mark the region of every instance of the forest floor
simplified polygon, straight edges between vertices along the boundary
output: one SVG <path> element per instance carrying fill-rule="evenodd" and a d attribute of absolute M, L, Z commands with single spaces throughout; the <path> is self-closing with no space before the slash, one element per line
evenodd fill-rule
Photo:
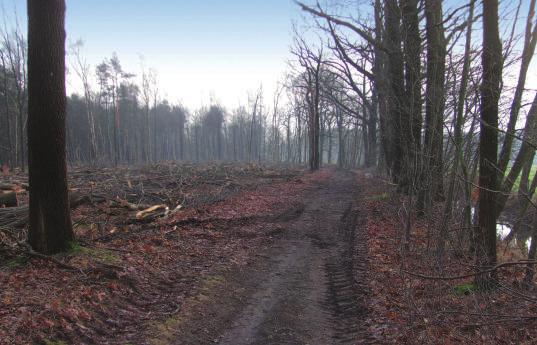
<path fill-rule="evenodd" d="M 380 344 L 537 344 L 537 290 L 534 283 L 529 289 L 521 285 L 526 265 L 513 265 L 500 268 L 497 272 L 497 286 L 489 291 L 479 292 L 473 283 L 475 270 L 474 258 L 460 248 L 468 248 L 463 231 L 458 224 L 452 224 L 447 240 L 442 272 L 437 268 L 436 243 L 442 218 L 443 203 L 436 204 L 431 213 L 420 219 L 411 211 L 410 242 L 408 247 L 402 244 L 409 213 L 410 198 L 395 193 L 395 187 L 388 182 L 377 180 L 376 183 L 360 183 L 362 190 L 361 213 L 368 215 L 365 226 L 369 252 L 368 284 L 370 296 L 370 312 L 375 318 L 368 321 L 367 331 Z M 527 249 L 498 240 L 498 264 L 523 260 L 527 258 Z"/>
<path fill-rule="evenodd" d="M 313 173 L 290 167 L 249 164 L 216 164 L 196 165 L 164 163 L 152 167 L 101 169 L 77 168 L 70 172 L 71 193 L 82 200 L 72 213 L 77 241 L 68 253 L 50 257 L 36 255 L 24 246 L 25 222 L 6 221 L 0 208 L 0 344 L 231 344 L 531 344 L 537 342 L 537 296 L 534 290 L 523 290 L 517 286 L 523 267 L 510 267 L 499 272 L 501 287 L 493 292 L 479 293 L 471 289 L 472 278 L 449 280 L 419 278 L 415 274 L 437 276 L 428 240 L 430 225 L 438 223 L 436 213 L 412 223 L 412 243 L 408 251 L 401 246 L 406 200 L 395 193 L 391 185 L 362 172 L 341 171 L 329 168 Z M 22 212 L 27 201 L 25 174 L 4 172 L 0 179 L 0 187 L 17 191 Z M 471 260 L 448 250 L 446 276 L 472 273 Z M 518 259 L 515 250 L 502 248 L 501 261 Z"/>
<path fill-rule="evenodd" d="M 355 208 L 358 189 L 354 173 L 328 169 L 312 174 L 296 169 L 271 166 L 214 164 L 205 166 L 162 164 L 151 168 L 73 169 L 70 173 L 71 194 L 87 197 L 72 213 L 77 239 L 70 252 L 50 257 L 36 255 L 24 247 L 25 229 L 6 226 L 1 230 L 0 263 L 0 343 L 91 344 L 205 344 L 209 343 L 238 344 L 236 336 L 245 343 L 277 344 L 318 343 L 349 343 L 360 331 L 358 319 L 366 314 L 358 301 L 362 299 L 355 276 L 354 254 L 366 255 L 365 246 L 354 245 L 356 215 Z M 27 201 L 25 174 L 4 173 L 1 184 L 17 191 L 21 208 Z M 140 216 L 151 204 L 160 206 Z"/>

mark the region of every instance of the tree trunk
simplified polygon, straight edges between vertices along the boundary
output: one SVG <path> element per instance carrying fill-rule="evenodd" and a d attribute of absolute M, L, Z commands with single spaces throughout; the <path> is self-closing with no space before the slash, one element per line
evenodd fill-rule
<path fill-rule="evenodd" d="M 372 91 L 373 103 L 373 112 L 378 112 L 380 135 L 380 141 L 384 160 L 388 169 L 392 168 L 393 158 L 393 147 L 392 143 L 393 137 L 387 109 L 387 86 L 385 78 L 386 73 L 385 69 L 386 53 L 380 49 L 383 39 L 383 29 L 381 13 L 382 11 L 380 0 L 375 0 L 374 5 L 375 27 L 375 37 L 373 69 L 374 75 L 374 87 Z"/>
<path fill-rule="evenodd" d="M 418 207 L 426 211 L 430 208 L 432 200 L 437 200 L 443 198 L 443 123 L 446 44 L 444 34 L 441 0 L 425 0 L 426 27 L 427 47 L 427 69 L 425 134 L 424 157 L 425 161 L 424 168 L 424 178 L 426 182 L 418 202 Z"/>
<path fill-rule="evenodd" d="M 532 227 L 532 231 L 531 242 L 528 254 L 528 260 L 533 262 L 536 258 L 537 250 L 537 213 L 533 215 Z M 523 281 L 523 286 L 527 287 L 527 288 L 531 287 L 533 280 L 534 276 L 535 264 L 528 263 L 526 267 L 525 274 Z"/>
<path fill-rule="evenodd" d="M 401 3 L 403 28 L 405 65 L 405 94 L 406 94 L 404 107 L 405 115 L 405 119 L 409 121 L 403 128 L 408 128 L 406 132 L 408 136 L 407 140 L 407 155 L 404 163 L 408 172 L 408 178 L 413 181 L 416 177 L 416 172 L 420 170 L 420 163 L 422 116 L 421 77 L 421 60 L 420 56 L 421 48 L 421 39 L 419 31 L 418 4 L 418 0 L 402 0 Z M 414 184 L 410 180 L 409 183 Z"/>
<path fill-rule="evenodd" d="M 343 123 L 343 115 L 341 114 L 341 110 L 336 105 L 336 119 L 338 134 L 338 158 L 337 163 L 339 168 L 341 168 L 345 167 L 346 163 L 345 162 L 345 158 L 346 153 L 345 150 L 345 143 Z"/>
<path fill-rule="evenodd" d="M 475 253 L 476 257 L 476 271 L 481 271 L 489 269 L 496 264 L 496 245 L 497 197 L 498 183 L 497 162 L 498 140 L 497 130 L 498 126 L 498 105 L 502 72 L 502 45 L 499 37 L 498 18 L 498 0 L 488 0 L 483 2 L 483 50 L 482 55 L 483 77 L 481 88 L 481 116 L 479 154 L 479 183 L 480 189 L 479 193 L 478 224 Z M 495 279 L 494 273 L 490 274 L 476 274 L 476 285 L 481 289 L 490 288 Z"/>
<path fill-rule="evenodd" d="M 395 183 L 399 184 L 399 189 L 405 189 L 408 185 L 407 173 L 404 169 L 404 163 L 408 153 L 406 147 L 407 141 L 405 129 L 409 128 L 409 120 L 403 106 L 405 104 L 404 85 L 404 67 L 403 54 L 401 48 L 400 15 L 400 9 L 396 0 L 385 0 L 385 23 L 386 37 L 385 42 L 387 47 L 388 53 L 387 71 L 390 85 L 388 99 L 389 124 L 393 127 L 390 132 L 393 159 L 392 168 L 392 177 Z"/>
<path fill-rule="evenodd" d="M 30 219 L 29 238 L 30 245 L 37 251 L 47 253 L 55 253 L 66 250 L 73 239 L 72 227 L 69 208 L 66 161 L 65 140 L 66 93 L 65 86 L 65 0 L 28 0 L 28 72 L 29 116 L 28 120 L 30 207 L 29 215 Z"/>

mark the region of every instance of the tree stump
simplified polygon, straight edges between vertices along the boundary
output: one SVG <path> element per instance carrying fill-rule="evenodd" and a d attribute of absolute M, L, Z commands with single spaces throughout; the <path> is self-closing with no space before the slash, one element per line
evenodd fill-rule
<path fill-rule="evenodd" d="M 10 192 L 6 193 L 0 193 L 0 207 L 11 207 L 18 206 L 18 202 L 17 195 L 15 192 Z"/>

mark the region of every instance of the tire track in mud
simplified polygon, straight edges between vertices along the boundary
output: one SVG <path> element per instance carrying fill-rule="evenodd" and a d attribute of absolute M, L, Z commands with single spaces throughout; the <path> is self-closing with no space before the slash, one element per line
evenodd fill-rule
<path fill-rule="evenodd" d="M 290 345 L 309 344 L 330 345 L 368 343 L 363 322 L 367 316 L 365 279 L 367 250 L 365 239 L 360 241 L 361 233 L 356 233 L 359 220 L 355 206 L 357 191 L 354 174 L 347 171 L 336 171 L 330 179 L 314 188 L 303 200 L 304 208 L 297 212 L 292 212 L 293 216 L 277 223 L 285 229 L 269 250 L 261 255 L 256 264 L 227 278 L 225 287 L 213 294 L 211 312 L 205 310 L 204 314 L 212 316 L 199 318 L 196 325 L 200 330 L 209 324 L 213 325 L 211 331 L 195 336 L 183 333 L 174 344 L 267 345 Z M 190 326 L 182 329 L 190 330 Z"/>
<path fill-rule="evenodd" d="M 357 250 L 365 256 L 364 246 L 356 247 L 356 236 L 355 232 L 357 224 L 357 213 L 353 208 L 353 204 L 349 204 L 341 220 L 339 235 L 340 237 L 340 245 L 336 254 L 329 257 L 325 266 L 325 271 L 327 276 L 328 288 L 326 299 L 327 307 L 332 311 L 335 333 L 334 337 L 337 344 L 353 344 L 363 333 L 362 325 L 359 319 L 367 313 L 365 305 L 364 285 L 360 286 L 356 278 L 355 251 Z M 360 254 L 358 257 L 363 258 Z"/>

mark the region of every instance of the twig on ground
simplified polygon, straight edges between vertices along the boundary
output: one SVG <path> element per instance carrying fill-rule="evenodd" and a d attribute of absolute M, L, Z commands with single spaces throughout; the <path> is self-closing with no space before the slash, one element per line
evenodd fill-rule
<path fill-rule="evenodd" d="M 492 272 L 498 269 L 503 267 L 520 265 L 533 264 L 537 264 L 537 261 L 529 260 L 521 260 L 514 262 L 507 262 L 496 265 L 489 269 L 467 274 L 463 275 L 455 276 L 446 276 L 448 277 L 440 276 L 430 276 L 411 272 L 406 270 L 402 270 L 402 272 L 410 275 L 416 277 L 425 279 L 436 280 L 454 280 L 461 279 Z"/>

